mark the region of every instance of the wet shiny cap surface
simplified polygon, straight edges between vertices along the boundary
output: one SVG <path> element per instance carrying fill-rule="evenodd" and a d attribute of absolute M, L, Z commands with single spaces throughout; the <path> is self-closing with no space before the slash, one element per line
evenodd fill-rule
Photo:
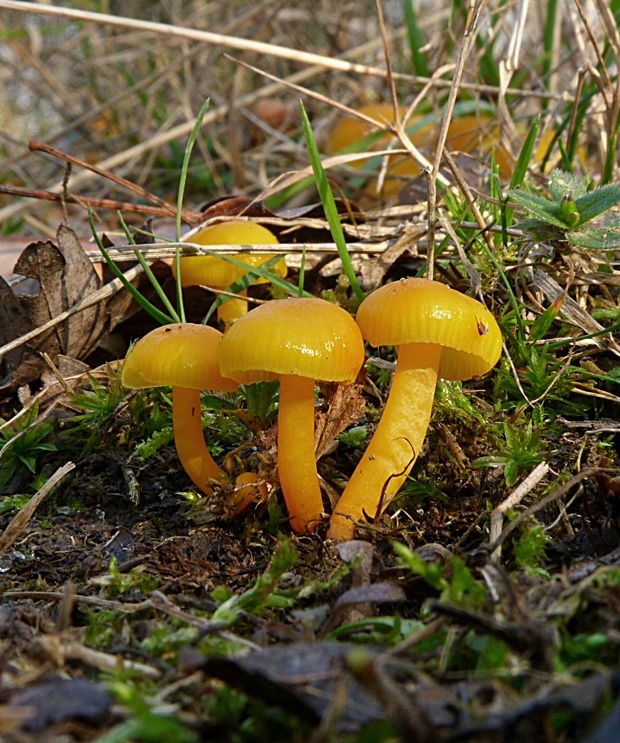
<path fill-rule="evenodd" d="M 125 387 L 135 389 L 157 386 L 173 386 L 204 390 L 225 391 L 235 391 L 238 385 L 232 380 L 221 376 L 217 362 L 217 350 L 223 335 L 217 330 L 204 325 L 185 323 L 174 323 L 157 328 L 146 335 L 132 348 L 123 364 L 122 375 L 122 382 Z"/>
<path fill-rule="evenodd" d="M 189 237 L 188 241 L 202 245 L 271 245 L 279 242 L 275 235 L 265 227 L 256 223 L 240 221 L 230 221 L 208 226 Z M 180 258 L 182 286 L 208 285 L 225 288 L 248 272 L 244 269 L 215 256 L 204 255 Z M 260 266 L 276 254 L 253 254 L 241 253 L 232 256 L 252 267 Z M 284 256 L 276 263 L 275 268 L 280 277 L 284 278 L 288 272 Z M 259 278 L 255 283 L 266 283 L 266 279 Z M 173 274 L 176 278 L 176 269 L 173 261 Z"/>
<path fill-rule="evenodd" d="M 353 383 L 364 360 L 364 347 L 361 333 L 354 320 L 346 311 L 334 304 L 318 298 L 291 298 L 271 301 L 253 310 L 233 324 L 223 338 L 218 354 L 222 374 L 244 384 L 276 379 L 280 375 L 296 375 L 318 380 Z"/>
<path fill-rule="evenodd" d="M 502 346 L 501 332 L 492 313 L 479 302 L 438 282 L 422 279 L 411 278 L 394 282 L 381 287 L 366 298 L 358 310 L 357 321 L 365 338 L 374 346 L 389 345 L 399 346 L 410 343 L 438 344 L 443 348 L 438 373 L 441 378 L 449 380 L 463 380 L 484 374 L 496 364 L 501 354 Z"/>

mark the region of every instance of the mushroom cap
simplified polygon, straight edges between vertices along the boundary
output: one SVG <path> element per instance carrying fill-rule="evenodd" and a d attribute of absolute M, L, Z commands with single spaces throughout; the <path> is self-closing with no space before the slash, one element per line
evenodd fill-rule
<path fill-rule="evenodd" d="M 235 322 L 223 337 L 218 353 L 221 373 L 243 384 L 274 380 L 280 375 L 296 375 L 318 380 L 342 382 L 348 384 L 354 382 L 364 359 L 364 345 L 361 333 L 352 317 L 341 307 L 318 298 L 290 298 L 269 302 L 256 308 Z"/>
<path fill-rule="evenodd" d="M 238 221 L 228 221 L 208 226 L 187 238 L 192 242 L 202 245 L 234 245 L 238 244 L 259 245 L 269 245 L 278 243 L 278 239 L 268 229 L 254 222 Z M 226 287 L 246 274 L 245 270 L 216 256 L 201 255 L 180 258 L 182 286 L 210 285 L 217 287 Z M 253 254 L 239 253 L 233 257 L 253 267 L 262 265 L 277 254 Z M 275 269 L 282 279 L 288 273 L 284 256 L 275 264 Z M 266 279 L 258 278 L 255 283 L 268 283 Z M 176 267 L 173 261 L 173 274 L 176 279 Z"/>
<path fill-rule="evenodd" d="M 443 347 L 437 376 L 447 380 L 464 380 L 484 374 L 496 364 L 501 354 L 502 346 L 501 332 L 492 313 L 479 302 L 441 283 L 421 278 L 411 278 L 398 281 L 382 286 L 367 297 L 360 306 L 356 318 L 365 338 L 374 346 L 416 343 L 437 344 Z"/>
<path fill-rule="evenodd" d="M 162 326 L 155 329 L 142 338 L 130 351 L 123 364 L 121 381 L 124 387 L 136 389 L 158 386 L 173 386 L 194 389 L 232 392 L 237 390 L 238 384 L 221 376 L 217 362 L 217 351 L 222 335 L 218 330 L 205 325 L 185 323 L 176 323 Z"/>

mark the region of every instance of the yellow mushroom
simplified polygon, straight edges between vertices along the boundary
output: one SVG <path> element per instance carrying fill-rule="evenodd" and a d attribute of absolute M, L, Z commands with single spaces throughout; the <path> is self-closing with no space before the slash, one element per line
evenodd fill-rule
<path fill-rule="evenodd" d="M 218 353 L 221 374 L 243 384 L 280 379 L 280 393 L 278 428 L 278 472 L 292 527 L 297 532 L 311 531 L 321 518 L 323 507 L 316 466 L 314 430 L 315 380 L 335 381 L 347 384 L 354 382 L 364 359 L 363 339 L 359 329 L 349 314 L 340 307 L 318 298 L 292 298 L 270 302 L 253 310 L 235 323 L 222 339 Z"/>
<path fill-rule="evenodd" d="M 203 255 L 180 258 L 181 274 L 182 287 L 205 285 L 224 290 L 248 272 L 243 269 L 216 256 Z M 264 245 L 277 244 L 278 240 L 269 230 L 256 223 L 237 220 L 234 220 L 207 226 L 190 237 L 191 242 L 203 245 Z M 226 328 L 247 312 L 247 301 L 237 298 L 230 298 L 218 308 L 218 318 L 224 322 Z M 233 257 L 252 267 L 258 267 L 278 254 L 258 254 L 240 253 Z M 287 267 L 283 256 L 276 264 L 275 269 L 281 278 L 286 277 Z M 259 278 L 255 283 L 267 283 L 266 279 Z M 173 274 L 176 279 L 176 266 L 173 262 Z M 245 295 L 247 291 L 243 290 L 240 294 Z"/>
<path fill-rule="evenodd" d="M 365 338 L 374 346 L 392 345 L 397 347 L 398 360 L 389 397 L 374 436 L 349 481 L 331 517 L 328 537 L 340 540 L 352 539 L 356 522 L 364 520 L 364 513 L 372 518 L 389 504 L 407 477 L 423 444 L 431 413 L 437 377 L 449 380 L 464 380 L 483 375 L 493 367 L 500 357 L 502 345 L 501 333 L 492 313 L 479 302 L 438 282 L 412 278 L 385 285 L 368 296 L 358 310 L 357 321 Z"/>
<path fill-rule="evenodd" d="M 122 372 L 122 384 L 131 390 L 159 386 L 172 386 L 173 406 L 173 424 L 176 448 L 180 460 L 185 470 L 197 487 L 207 494 L 212 494 L 211 482 L 224 480 L 226 475 L 214 461 L 205 443 L 201 415 L 200 390 L 235 392 L 239 386 L 231 379 L 222 377 L 217 362 L 217 351 L 222 335 L 218 330 L 204 325 L 185 323 L 176 323 L 157 328 L 146 335 L 133 347 L 124 362 Z"/>

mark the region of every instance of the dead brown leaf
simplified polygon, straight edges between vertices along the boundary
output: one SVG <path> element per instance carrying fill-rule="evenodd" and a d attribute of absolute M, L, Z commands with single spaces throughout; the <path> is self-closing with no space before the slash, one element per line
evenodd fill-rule
<path fill-rule="evenodd" d="M 62 224 L 58 231 L 58 247 L 50 241 L 32 243 L 25 248 L 15 266 L 15 272 L 37 282 L 37 291 L 33 294 L 15 295 L 4 281 L 0 281 L 0 345 L 4 345 L 43 325 L 91 296 L 101 288 L 101 282 L 72 228 Z M 36 380 L 48 366 L 41 355 L 46 352 L 54 364 L 60 354 L 76 359 L 84 359 L 95 350 L 101 341 L 123 317 L 131 301 L 131 296 L 125 291 L 73 315 L 25 345 L 6 354 L 1 360 L 2 386 L 15 388 Z"/>
<path fill-rule="evenodd" d="M 344 386 L 333 383 L 321 386 L 327 408 L 326 412 L 318 414 L 315 427 L 315 451 L 317 460 L 323 455 L 329 446 L 341 432 L 364 415 L 365 411 L 365 400 L 362 393 L 363 384 L 356 384 Z"/>

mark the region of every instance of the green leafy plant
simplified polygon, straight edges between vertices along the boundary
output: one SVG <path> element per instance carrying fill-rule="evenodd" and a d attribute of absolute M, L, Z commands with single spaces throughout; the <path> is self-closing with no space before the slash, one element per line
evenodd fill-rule
<path fill-rule="evenodd" d="M 450 562 L 444 565 L 434 562 L 427 561 L 401 543 L 393 542 L 392 547 L 404 564 L 413 572 L 421 576 L 429 586 L 441 592 L 440 600 L 472 609 L 477 609 L 483 604 L 486 594 L 485 588 L 477 581 L 461 559 L 455 556 L 451 558 Z"/>
<path fill-rule="evenodd" d="M 98 743 L 126 743 L 126 741 L 140 741 L 140 743 L 197 743 L 200 739 L 198 735 L 173 717 L 156 714 L 152 712 L 144 698 L 143 694 L 131 683 L 115 678 L 106 685 L 118 700 L 132 711 L 135 716 L 121 723 L 102 736 L 96 739 Z"/>
<path fill-rule="evenodd" d="M 349 430 L 338 435 L 337 440 L 352 448 L 360 448 L 363 446 L 364 442 L 368 435 L 368 430 L 367 426 L 362 425 L 350 428 Z"/>
<path fill-rule="evenodd" d="M 494 455 L 479 457 L 472 464 L 475 468 L 488 467 L 504 467 L 504 478 L 507 485 L 512 486 L 516 483 L 521 473 L 527 470 L 542 461 L 543 457 L 539 452 L 540 442 L 540 432 L 532 426 L 531 421 L 524 430 L 515 429 L 510 423 L 506 422 L 503 425 L 503 432 L 507 447 L 498 451 Z"/>
<path fill-rule="evenodd" d="M 523 530 L 518 539 L 513 544 L 513 549 L 515 557 L 515 562 L 518 568 L 524 569 L 528 574 L 541 577 L 548 577 L 548 573 L 540 568 L 540 563 L 544 558 L 547 544 L 551 541 L 542 524 L 536 524 L 535 526 Z"/>
<path fill-rule="evenodd" d="M 586 185 L 571 174 L 556 169 L 551 172 L 549 180 L 549 190 L 551 199 L 534 192 L 511 188 L 507 194 L 516 203 L 530 213 L 530 217 L 520 222 L 518 226 L 537 240 L 542 242 L 565 243 L 577 247 L 601 250 L 614 250 L 620 247 L 620 217 L 609 210 L 620 202 L 620 184 L 609 184 L 597 189 L 587 191 Z"/>
<path fill-rule="evenodd" d="M 35 422 L 39 412 L 38 404 L 34 404 L 23 418 L 17 420 L 13 426 L 7 426 L 0 430 L 0 449 L 2 453 L 0 457 L 0 488 L 4 487 L 13 477 L 21 467 L 25 467 L 34 475 L 36 474 L 37 460 L 43 454 L 57 449 L 54 443 L 44 441 L 54 428 L 54 420 L 48 420 L 36 425 Z"/>
<path fill-rule="evenodd" d="M 73 432 L 85 430 L 97 430 L 108 424 L 127 394 L 121 383 L 121 369 L 115 370 L 109 363 L 106 367 L 107 375 L 107 384 L 100 383 L 93 377 L 89 375 L 91 390 L 72 395 L 71 400 L 73 405 L 84 412 L 75 416 L 70 420 L 79 423 L 78 427 L 72 429 Z"/>
<path fill-rule="evenodd" d="M 284 573 L 294 565 L 297 559 L 297 554 L 290 541 L 282 538 L 269 569 L 258 578 L 254 587 L 239 595 L 233 595 L 222 603 L 211 617 L 213 623 L 224 625 L 232 624 L 243 611 L 247 612 L 258 613 L 269 607 L 276 608 L 285 608 L 291 606 L 292 599 L 276 594 L 276 588 Z"/>

